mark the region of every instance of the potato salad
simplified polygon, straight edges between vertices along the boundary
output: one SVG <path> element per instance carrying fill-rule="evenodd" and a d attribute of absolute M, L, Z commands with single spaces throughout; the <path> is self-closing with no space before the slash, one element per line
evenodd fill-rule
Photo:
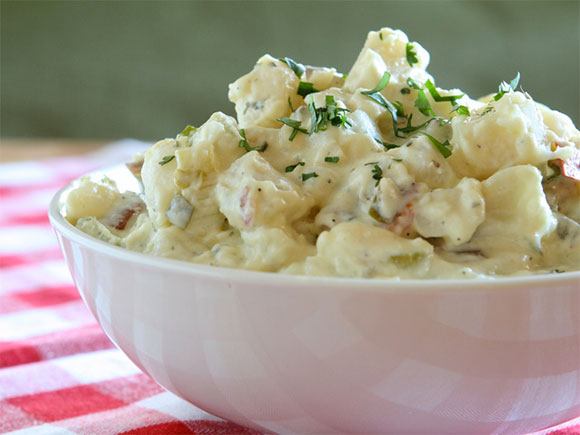
<path fill-rule="evenodd" d="M 236 118 L 217 111 L 201 127 L 188 126 L 174 138 L 159 141 L 127 166 L 142 183 L 142 192 L 120 192 L 110 178 L 97 182 L 85 177 L 68 196 L 65 217 L 80 230 L 99 239 L 134 251 L 215 266 L 302 275 L 368 278 L 465 278 L 563 272 L 580 269 L 580 134 L 569 117 L 534 101 L 519 85 L 519 76 L 500 83 L 498 91 L 475 101 L 458 89 L 440 89 L 426 70 L 430 54 L 401 31 L 387 28 L 370 32 L 360 54 L 346 75 L 333 68 L 306 66 L 289 58 L 263 55 L 250 72 L 229 85 L 229 98 L 235 105 Z"/>

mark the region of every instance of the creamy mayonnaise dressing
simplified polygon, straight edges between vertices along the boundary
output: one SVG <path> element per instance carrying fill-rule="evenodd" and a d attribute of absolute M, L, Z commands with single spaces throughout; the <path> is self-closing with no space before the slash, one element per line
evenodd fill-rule
<path fill-rule="evenodd" d="M 534 102 L 530 96 L 503 82 L 497 95 L 474 101 L 460 91 L 437 89 L 426 70 L 430 55 L 416 42 L 410 43 L 403 32 L 385 28 L 369 34 L 364 47 L 347 76 L 331 68 L 311 67 L 266 55 L 259 59 L 253 70 L 230 85 L 229 98 L 235 105 L 237 119 L 218 112 L 199 128 L 188 127 L 174 139 L 161 140 L 144 153 L 130 168 L 143 183 L 143 194 L 120 193 L 109 179 L 98 184 L 85 178 L 67 197 L 66 217 L 82 231 L 119 246 L 150 254 L 218 266 L 298 274 L 352 277 L 455 278 L 580 270 L 580 133 L 567 116 Z"/>

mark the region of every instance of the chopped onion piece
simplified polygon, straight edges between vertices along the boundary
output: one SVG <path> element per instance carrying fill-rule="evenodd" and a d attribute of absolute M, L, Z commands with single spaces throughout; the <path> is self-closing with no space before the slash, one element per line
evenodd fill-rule
<path fill-rule="evenodd" d="M 171 201 L 170 206 L 166 213 L 166 215 L 170 223 L 182 229 L 186 228 L 191 218 L 194 209 L 192 205 L 179 194 L 176 194 Z"/>

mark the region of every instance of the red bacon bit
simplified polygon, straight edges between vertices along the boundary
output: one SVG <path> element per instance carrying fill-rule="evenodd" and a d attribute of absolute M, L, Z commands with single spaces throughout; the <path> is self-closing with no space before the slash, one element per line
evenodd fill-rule
<path fill-rule="evenodd" d="M 565 160 L 558 159 L 558 163 L 560 167 L 562 175 L 568 178 L 572 179 L 576 181 L 580 181 L 580 152 L 578 149 L 574 148 L 573 156 Z"/>
<path fill-rule="evenodd" d="M 401 212 L 397 213 L 392 223 L 387 226 L 388 230 L 395 233 L 399 235 L 404 234 L 411 226 L 413 222 L 414 218 L 413 204 L 410 202 L 405 205 L 405 206 Z"/>
<path fill-rule="evenodd" d="M 125 165 L 134 176 L 139 180 L 141 180 L 141 173 L 142 167 L 144 163 L 144 159 L 139 161 L 135 161 L 126 163 Z"/>
<path fill-rule="evenodd" d="M 136 213 L 140 212 L 142 209 L 141 205 L 137 205 L 137 206 L 130 208 L 126 209 L 119 213 L 119 220 L 114 226 L 113 224 L 113 228 L 120 230 L 124 230 L 125 229 L 128 222 L 132 216 Z"/>
<path fill-rule="evenodd" d="M 242 192 L 240 199 L 240 206 L 242 214 L 242 218 L 245 226 L 247 227 L 251 224 L 252 216 L 248 209 L 250 205 L 251 199 L 249 201 L 249 188 L 246 186 Z"/>

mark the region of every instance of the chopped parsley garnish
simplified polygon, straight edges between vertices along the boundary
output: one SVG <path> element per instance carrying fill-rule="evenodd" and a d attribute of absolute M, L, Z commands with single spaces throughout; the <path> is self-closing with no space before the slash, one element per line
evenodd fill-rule
<path fill-rule="evenodd" d="M 293 130 L 289 137 L 288 141 L 293 141 L 298 131 L 307 134 L 309 132 L 305 129 L 300 127 L 301 125 L 301 121 L 292 119 L 290 118 L 277 118 L 277 121 L 279 121 L 288 126 L 292 128 Z"/>
<path fill-rule="evenodd" d="M 333 96 L 328 94 L 325 98 L 326 108 L 328 114 L 328 118 L 333 126 L 339 126 L 350 127 L 351 125 L 350 121 L 346 117 L 345 112 L 350 112 L 350 110 L 343 108 L 339 108 Z"/>
<path fill-rule="evenodd" d="M 405 127 L 402 127 L 398 130 L 404 133 L 413 133 L 423 128 L 429 124 L 431 120 L 435 119 L 433 118 L 432 118 L 419 125 L 415 126 L 411 125 L 413 114 L 411 114 L 407 119 L 407 123 Z"/>
<path fill-rule="evenodd" d="M 294 73 L 299 77 L 297 78 L 301 78 L 305 71 L 305 67 L 301 64 L 296 62 L 288 57 L 283 57 L 285 58 L 278 58 L 279 61 L 286 63 L 287 66 L 291 68 Z"/>
<path fill-rule="evenodd" d="M 403 159 L 393 158 L 392 160 L 399 163 L 403 161 Z"/>
<path fill-rule="evenodd" d="M 467 106 L 460 105 L 456 105 L 451 112 L 456 111 L 458 115 L 463 115 L 470 116 L 470 112 Z"/>
<path fill-rule="evenodd" d="M 443 96 L 440 95 L 435 86 L 429 79 L 425 84 L 425 86 L 428 90 L 432 97 L 434 101 L 439 102 L 450 101 L 448 102 L 454 103 L 458 99 L 464 96 L 464 94 L 457 95 Z"/>
<path fill-rule="evenodd" d="M 297 94 L 302 96 L 303 97 L 304 97 L 311 93 L 318 92 L 320 91 L 313 87 L 315 86 L 312 84 L 314 83 L 300 81 L 299 86 L 297 92 Z"/>
<path fill-rule="evenodd" d="M 381 90 L 385 88 L 388 83 L 390 78 L 390 74 L 386 71 L 380 81 L 374 89 L 360 92 L 370 98 L 388 110 L 392 117 L 393 126 L 394 134 L 398 137 L 403 137 L 398 134 L 399 131 L 398 126 L 398 121 L 397 108 L 391 103 L 386 100 L 380 92 Z"/>
<path fill-rule="evenodd" d="M 481 117 L 482 116 L 494 110 L 495 109 L 491 106 L 489 106 L 481 113 Z"/>
<path fill-rule="evenodd" d="M 302 161 L 300 161 L 293 165 L 288 165 L 290 166 L 285 167 L 285 172 L 288 173 L 294 171 L 295 168 L 299 166 L 303 166 L 306 164 Z"/>
<path fill-rule="evenodd" d="M 432 121 L 436 119 L 447 121 L 435 114 L 425 93 L 421 87 L 413 79 L 409 78 L 406 81 L 408 86 L 419 91 L 414 104 L 423 115 L 432 117 L 420 125 L 414 126 L 411 123 L 413 114 L 406 115 L 404 112 L 403 104 L 399 101 L 392 103 L 385 99 L 380 92 L 385 87 L 388 82 L 390 75 L 386 72 L 378 85 L 373 90 L 367 91 L 361 91 L 361 93 L 367 96 L 388 110 L 392 117 L 394 136 L 401 138 L 405 138 L 399 133 L 413 133 L 425 127 Z M 454 103 L 456 99 L 464 95 L 442 97 L 434 88 L 435 96 L 431 90 L 429 90 L 435 101 L 450 101 Z M 397 147 L 400 145 L 383 143 L 380 139 L 373 138 L 388 149 Z M 398 116 L 407 118 L 407 124 L 403 127 L 398 126 Z M 410 93 L 410 88 L 402 88 L 408 90 L 404 93 Z M 464 109 L 458 108 L 461 112 L 463 114 Z"/>
<path fill-rule="evenodd" d="M 515 91 L 519 83 L 520 77 L 520 73 L 518 72 L 516 76 L 509 84 L 504 81 L 503 80 L 499 86 L 499 88 L 498 93 L 494 96 L 494 100 L 497 101 L 502 98 L 502 96 L 506 93 L 513 91 Z"/>
<path fill-rule="evenodd" d="M 424 115 L 427 116 L 431 115 L 435 115 L 435 113 L 431 107 L 431 106 L 423 90 L 419 90 L 418 93 L 417 98 L 414 103 L 415 107 Z"/>
<path fill-rule="evenodd" d="M 301 175 L 302 181 L 305 181 L 311 178 L 319 177 L 317 176 L 319 175 L 315 172 L 310 172 L 312 173 L 304 173 Z"/>
<path fill-rule="evenodd" d="M 417 84 L 414 80 L 409 77 L 410 78 L 407 78 L 406 82 L 409 87 L 416 90 L 420 90 L 421 88 L 421 86 Z"/>
<path fill-rule="evenodd" d="M 252 147 L 251 147 L 248 142 L 245 134 L 245 130 L 244 129 L 240 129 L 240 134 L 242 138 L 240 141 L 238 146 L 242 148 L 247 152 L 253 151 L 264 152 L 267 147 L 267 142 L 260 146 Z"/>
<path fill-rule="evenodd" d="M 407 116 L 404 111 L 403 103 L 399 101 L 396 101 L 392 103 L 394 107 L 395 107 L 397 111 L 397 115 L 402 117 L 406 117 Z"/>
<path fill-rule="evenodd" d="M 412 43 L 407 43 L 406 46 L 406 57 L 408 62 L 410 66 L 412 66 L 417 63 L 418 63 L 417 54 L 413 49 L 414 48 Z"/>
<path fill-rule="evenodd" d="M 370 94 L 364 94 L 388 110 L 392 117 L 393 127 L 394 133 L 395 131 L 395 136 L 400 137 L 398 133 L 398 123 L 397 110 L 395 106 L 391 103 L 386 100 L 380 93 L 374 93 Z"/>
<path fill-rule="evenodd" d="M 164 156 L 161 161 L 157 162 L 160 163 L 158 164 L 162 166 L 168 163 L 174 159 L 175 159 L 175 155 L 166 155 L 168 156 Z"/>
<path fill-rule="evenodd" d="M 392 143 L 387 143 L 376 137 L 373 137 L 374 140 L 381 145 L 387 149 L 387 150 L 400 147 L 400 145 Z"/>
<path fill-rule="evenodd" d="M 404 95 L 406 94 L 410 94 L 410 89 L 405 87 L 400 90 L 400 93 Z"/>
<path fill-rule="evenodd" d="M 325 157 L 324 161 L 326 162 L 333 163 L 337 163 L 339 161 L 339 157 L 337 156 L 333 156 L 335 157 Z"/>
<path fill-rule="evenodd" d="M 372 179 L 376 180 L 375 187 L 379 185 L 380 179 L 382 178 L 383 172 L 381 168 L 378 164 L 374 164 L 372 171 L 373 175 Z"/>
<path fill-rule="evenodd" d="M 382 32 L 379 32 L 379 39 L 382 40 L 383 40 L 383 37 Z"/>
<path fill-rule="evenodd" d="M 421 132 L 421 134 L 425 135 L 439 152 L 445 157 L 443 158 L 447 158 L 451 155 L 451 151 L 448 147 L 451 145 L 450 144 L 448 140 L 442 143 L 432 136 L 424 132 Z"/>
<path fill-rule="evenodd" d="M 326 107 L 321 107 L 317 108 L 313 100 L 308 103 L 308 107 L 311 117 L 311 128 L 309 134 L 315 133 L 319 131 L 323 131 L 327 129 L 327 123 L 329 122 L 334 126 L 348 128 L 352 125 L 346 116 L 346 112 L 350 112 L 350 110 L 345 108 L 339 108 L 333 96 L 331 95 L 326 95 L 325 99 Z"/>
<path fill-rule="evenodd" d="M 293 108 L 290 96 L 288 98 L 288 104 L 290 108 L 291 112 L 294 112 L 294 108 Z"/>
<path fill-rule="evenodd" d="M 187 125 L 180 134 L 180 135 L 185 136 L 187 136 L 192 132 L 197 130 L 197 128 L 191 125 Z"/>
<path fill-rule="evenodd" d="M 386 70 L 381 79 L 375 88 L 371 90 L 366 91 L 362 91 L 360 92 L 364 95 L 370 96 L 372 94 L 373 94 L 377 93 L 383 90 L 387 85 L 390 79 L 391 76 Z"/>

